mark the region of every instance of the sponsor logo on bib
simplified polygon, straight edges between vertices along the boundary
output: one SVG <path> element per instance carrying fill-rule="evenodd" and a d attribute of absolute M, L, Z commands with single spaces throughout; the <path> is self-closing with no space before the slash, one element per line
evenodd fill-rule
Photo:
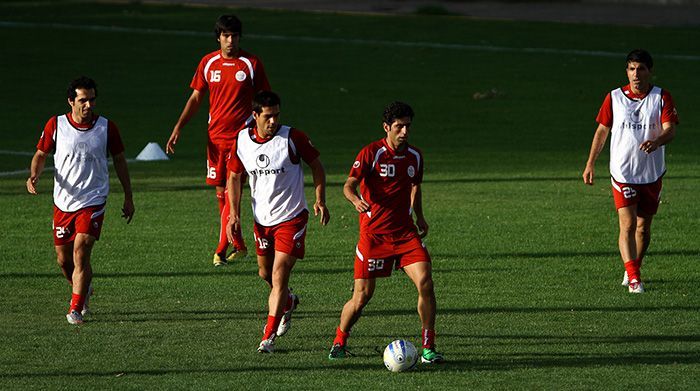
<path fill-rule="evenodd" d="M 269 166 L 270 162 L 270 158 L 264 154 L 260 154 L 256 159 L 256 165 L 260 168 L 265 168 Z"/>

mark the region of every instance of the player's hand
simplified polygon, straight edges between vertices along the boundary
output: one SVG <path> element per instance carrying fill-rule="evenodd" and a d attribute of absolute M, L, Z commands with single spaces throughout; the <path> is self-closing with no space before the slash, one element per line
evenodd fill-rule
<path fill-rule="evenodd" d="M 121 217 L 126 219 L 128 224 L 130 223 L 133 217 L 135 210 L 134 203 L 133 205 L 133 200 L 129 199 L 125 199 L 122 210 L 122 214 Z"/>
<path fill-rule="evenodd" d="M 360 198 L 357 199 L 357 200 L 353 202 L 353 206 L 354 205 L 356 210 L 360 213 L 364 213 L 370 210 L 370 207 L 368 203 Z"/>
<path fill-rule="evenodd" d="M 420 217 L 416 219 L 416 224 L 420 238 L 423 238 L 427 236 L 429 228 L 429 226 L 425 219 L 422 217 Z"/>
<path fill-rule="evenodd" d="M 29 177 L 26 182 L 26 185 L 28 193 L 37 195 L 36 187 L 36 183 L 37 183 L 39 178 L 37 177 Z"/>
<path fill-rule="evenodd" d="M 320 214 L 320 222 L 323 226 L 327 225 L 330 220 L 330 214 L 328 209 L 324 203 L 319 201 L 316 201 L 313 207 L 314 211 L 314 215 L 317 216 Z"/>
<path fill-rule="evenodd" d="M 594 183 L 594 169 L 591 167 L 587 166 L 584 171 L 582 175 L 584 183 L 585 184 L 589 185 L 593 185 Z"/>
<path fill-rule="evenodd" d="M 174 148 L 178 140 L 179 140 L 180 132 L 178 129 L 173 129 L 171 135 L 166 144 L 166 153 L 170 154 L 174 154 L 175 153 L 175 149 Z"/>
<path fill-rule="evenodd" d="M 641 144 L 639 148 L 644 152 L 648 154 L 653 152 L 658 149 L 659 145 L 656 141 L 652 140 L 647 140 Z"/>
<path fill-rule="evenodd" d="M 230 215 L 226 227 L 226 233 L 229 243 L 233 244 L 234 242 L 234 235 L 240 231 L 240 218 L 237 216 Z"/>

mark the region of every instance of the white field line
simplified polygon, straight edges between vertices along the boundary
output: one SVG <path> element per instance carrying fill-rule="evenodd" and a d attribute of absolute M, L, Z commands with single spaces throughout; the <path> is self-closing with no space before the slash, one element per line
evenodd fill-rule
<path fill-rule="evenodd" d="M 291 36 L 256 34 L 246 34 L 246 38 L 265 40 L 303 42 L 331 44 L 352 44 L 366 46 L 410 47 L 475 51 L 487 52 L 564 55 L 573 55 L 597 57 L 608 57 L 619 58 L 625 53 L 593 50 L 566 49 L 529 47 L 520 48 L 486 45 L 458 44 L 414 41 L 394 41 L 311 37 L 307 36 Z M 184 36 L 211 36 L 211 32 L 203 32 L 183 30 L 166 30 L 162 29 L 91 25 L 74 25 L 58 23 L 50 23 L 46 24 L 21 22 L 0 21 L 0 28 L 18 28 L 64 29 L 71 30 L 150 34 Z M 677 60 L 700 61 L 700 55 L 669 54 L 657 53 L 655 57 Z"/>
<path fill-rule="evenodd" d="M 24 169 L 11 171 L 0 171 L 0 177 L 6 177 L 18 175 L 22 174 L 26 176 L 30 172 L 28 168 Z M 34 155 L 34 152 L 14 151 L 0 150 L 0 155 L 4 154 L 7 155 L 32 156 Z M 47 166 L 44 168 L 44 172 L 52 172 L 55 168 L 51 166 Z M 127 162 L 130 163 L 139 162 L 135 159 L 127 159 Z M 108 164 L 112 164 L 111 158 Z"/>
<path fill-rule="evenodd" d="M 0 155 L 8 155 L 27 156 L 33 156 L 35 152 L 16 151 L 4 150 L 0 150 Z"/>

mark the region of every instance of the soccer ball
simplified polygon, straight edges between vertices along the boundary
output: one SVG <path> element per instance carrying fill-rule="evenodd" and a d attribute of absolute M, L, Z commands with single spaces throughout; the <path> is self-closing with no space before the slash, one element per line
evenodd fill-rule
<path fill-rule="evenodd" d="M 392 372 L 401 372 L 410 370 L 414 368 L 418 360 L 418 352 L 413 344 L 405 340 L 395 340 L 385 347 L 383 357 L 384 363 L 387 369 Z"/>

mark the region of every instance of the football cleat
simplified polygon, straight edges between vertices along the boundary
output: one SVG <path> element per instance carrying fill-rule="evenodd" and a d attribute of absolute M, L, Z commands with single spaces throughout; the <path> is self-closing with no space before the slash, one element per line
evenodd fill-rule
<path fill-rule="evenodd" d="M 624 276 L 623 274 L 623 279 L 621 283 L 621 285 L 626 287 L 629 286 L 629 280 L 627 272 L 625 270 Z"/>
<path fill-rule="evenodd" d="M 275 349 L 274 342 L 274 338 L 270 338 L 261 341 L 257 350 L 258 353 L 273 353 Z"/>
<path fill-rule="evenodd" d="M 439 353 L 433 348 L 424 348 L 421 355 L 421 362 L 425 364 L 440 363 L 445 362 L 444 356 L 440 353 Z"/>
<path fill-rule="evenodd" d="M 81 314 L 77 311 L 73 310 L 66 314 L 66 318 L 69 324 L 75 325 L 79 325 L 83 323 L 83 318 Z"/>
<path fill-rule="evenodd" d="M 232 261 L 244 258 L 247 256 L 247 250 L 248 249 L 244 248 L 239 250 L 234 249 L 234 251 L 230 253 L 226 259 L 227 262 L 232 262 Z"/>
<path fill-rule="evenodd" d="M 291 326 L 291 320 L 293 311 L 294 311 L 299 303 L 298 295 L 291 293 L 291 289 L 290 289 L 292 304 L 290 308 L 284 313 L 278 327 L 277 332 L 276 331 L 277 336 L 281 336 L 285 334 L 289 330 Z"/>
<path fill-rule="evenodd" d="M 213 265 L 216 267 L 226 266 L 228 263 L 226 257 L 225 259 L 225 254 L 223 254 L 215 253 L 213 259 Z"/>
<path fill-rule="evenodd" d="M 634 279 L 632 280 L 631 280 L 628 287 L 629 293 L 637 293 L 635 294 L 643 293 L 645 292 L 644 287 L 642 282 L 635 279 Z"/>
<path fill-rule="evenodd" d="M 328 358 L 331 360 L 342 359 L 353 356 L 351 352 L 347 350 L 346 346 L 337 343 L 332 346 L 332 347 L 329 353 L 329 354 Z"/>
<path fill-rule="evenodd" d="M 92 284 L 90 284 L 88 290 L 84 303 L 81 313 L 83 317 L 89 316 L 91 312 L 89 306 L 89 301 L 94 292 L 94 290 L 92 286 Z"/>

